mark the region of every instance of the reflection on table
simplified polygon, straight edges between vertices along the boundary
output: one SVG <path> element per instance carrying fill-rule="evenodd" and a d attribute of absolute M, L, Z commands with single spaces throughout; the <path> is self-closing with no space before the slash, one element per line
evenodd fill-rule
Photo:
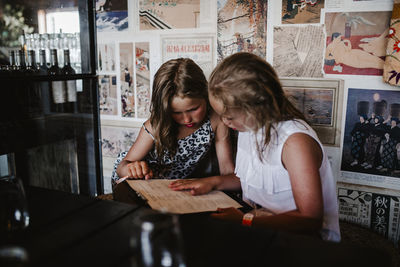
<path fill-rule="evenodd" d="M 26 248 L 29 256 L 31 266 L 131 266 L 133 255 L 130 245 L 130 238 L 135 234 L 132 223 L 139 210 L 148 208 L 125 183 L 121 183 L 115 190 L 115 201 L 104 200 L 57 191 L 33 187 L 26 187 L 31 223 L 27 230 L 14 239 L 14 243 Z M 178 216 L 183 238 L 184 250 L 184 256 L 187 266 L 273 266 L 278 264 L 284 266 L 390 266 L 390 257 L 384 252 L 375 250 L 325 242 L 317 239 L 283 233 L 267 229 L 258 229 L 216 220 L 210 217 L 208 213 L 182 215 Z"/>

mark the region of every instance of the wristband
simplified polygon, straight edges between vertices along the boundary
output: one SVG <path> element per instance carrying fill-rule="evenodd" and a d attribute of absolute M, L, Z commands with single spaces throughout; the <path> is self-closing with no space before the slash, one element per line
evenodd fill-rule
<path fill-rule="evenodd" d="M 246 213 L 246 215 L 245 213 L 242 219 L 242 225 L 246 226 L 250 226 L 252 225 L 252 221 L 254 217 L 254 214 L 250 213 Z"/>

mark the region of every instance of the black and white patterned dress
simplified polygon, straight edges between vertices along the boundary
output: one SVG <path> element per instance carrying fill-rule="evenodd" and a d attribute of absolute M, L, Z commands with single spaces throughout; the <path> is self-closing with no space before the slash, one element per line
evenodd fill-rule
<path fill-rule="evenodd" d="M 166 179 L 183 179 L 188 177 L 194 170 L 198 164 L 207 154 L 213 144 L 215 134 L 212 129 L 210 119 L 207 119 L 202 126 L 190 135 L 178 140 L 178 148 L 176 153 L 172 158 L 168 150 L 165 152 L 161 161 L 158 160 L 158 156 L 154 146 L 153 148 L 144 159 L 149 165 L 149 166 L 153 171 L 155 178 Z M 126 151 L 119 154 L 114 166 L 114 168 L 111 179 L 113 187 L 119 178 L 116 172 L 116 169 L 121 161 L 123 160 L 127 153 Z M 149 131 L 148 131 L 143 124 L 144 129 L 151 135 Z"/>

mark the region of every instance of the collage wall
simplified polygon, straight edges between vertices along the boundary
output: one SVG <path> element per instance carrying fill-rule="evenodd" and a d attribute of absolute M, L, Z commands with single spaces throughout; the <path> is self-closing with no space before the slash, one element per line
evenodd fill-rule
<path fill-rule="evenodd" d="M 380 233 L 397 244 L 399 239 L 400 177 L 400 90 L 397 86 L 400 76 L 393 68 L 386 68 L 388 60 L 397 61 L 400 45 L 392 17 L 393 0 L 167 0 L 163 1 L 137 0 L 96 0 L 97 43 L 103 165 L 105 193 L 111 192 L 110 176 L 115 159 L 120 152 L 128 150 L 133 143 L 144 121 L 148 118 L 153 76 L 162 63 L 172 58 L 191 57 L 203 70 L 207 78 L 219 61 L 231 54 L 241 51 L 251 52 L 266 59 L 277 71 L 286 94 L 298 109 L 302 111 L 321 139 L 332 166 L 337 183 L 340 219 L 356 223 Z"/>

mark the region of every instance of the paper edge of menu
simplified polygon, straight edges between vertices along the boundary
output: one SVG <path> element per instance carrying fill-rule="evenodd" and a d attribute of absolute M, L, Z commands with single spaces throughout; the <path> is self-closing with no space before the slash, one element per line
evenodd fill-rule
<path fill-rule="evenodd" d="M 229 208 L 227 207 L 241 208 L 242 206 L 236 201 L 223 192 L 218 190 L 211 191 L 208 194 L 192 196 L 189 191 L 174 191 L 167 186 L 174 180 L 158 179 L 152 179 L 150 180 L 127 180 L 130 187 L 147 200 L 147 202 L 152 209 L 170 213 L 181 214 L 215 211 L 219 208 Z"/>

